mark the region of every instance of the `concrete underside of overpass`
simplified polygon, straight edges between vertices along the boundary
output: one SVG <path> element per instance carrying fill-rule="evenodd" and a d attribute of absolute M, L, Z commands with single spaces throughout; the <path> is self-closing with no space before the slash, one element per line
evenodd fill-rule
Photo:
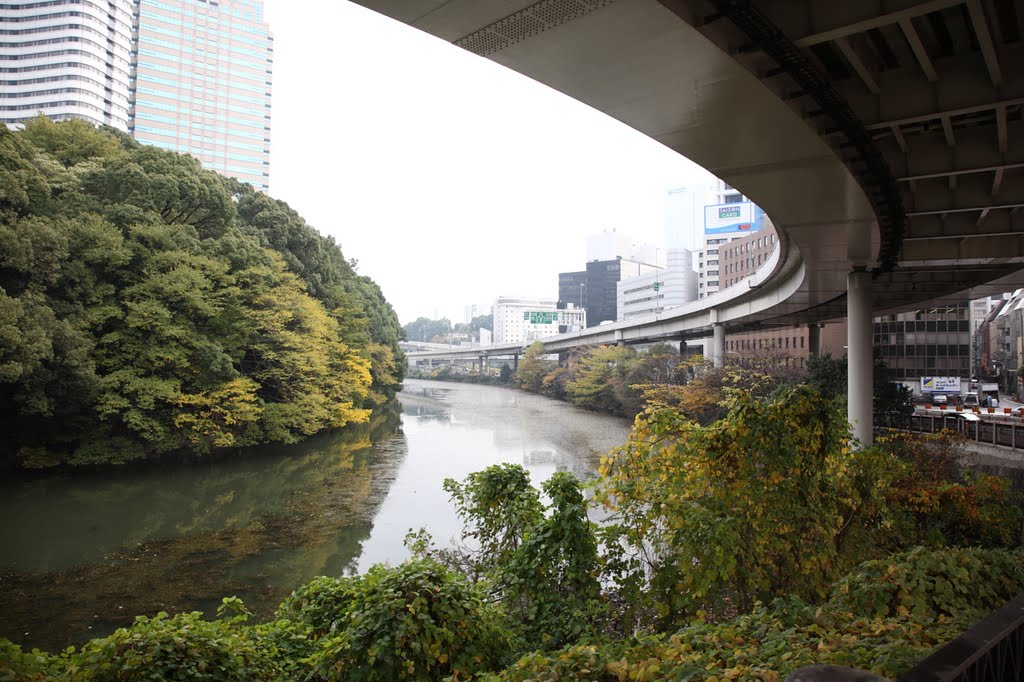
<path fill-rule="evenodd" d="M 360 0 L 362 4 L 495 61 L 603 111 L 695 161 L 746 194 L 766 210 L 782 236 L 782 257 L 762 276 L 763 288 L 733 293 L 714 303 L 730 328 L 818 321 L 846 316 L 847 274 L 853 266 L 873 272 L 873 312 L 913 309 L 927 303 L 967 300 L 1024 284 L 1024 227 L 1019 209 L 1024 203 L 1024 75 L 1020 20 L 1013 0 L 862 0 L 851 4 L 826 0 L 720 0 Z M 801 266 L 800 281 L 782 300 L 766 294 L 771 282 Z M 743 304 L 730 315 L 728 303 Z"/>
<path fill-rule="evenodd" d="M 871 315 L 978 298 L 1024 285 L 1024 68 L 1023 24 L 1018 0 L 544 0 L 358 0 L 364 5 L 511 68 L 610 115 L 703 166 L 763 207 L 780 233 L 780 246 L 749 280 L 659 317 L 642 318 L 544 342 L 548 351 L 575 345 L 714 335 L 717 362 L 723 328 L 735 331 L 847 318 L 850 335 L 850 416 L 862 443 L 871 440 Z"/>

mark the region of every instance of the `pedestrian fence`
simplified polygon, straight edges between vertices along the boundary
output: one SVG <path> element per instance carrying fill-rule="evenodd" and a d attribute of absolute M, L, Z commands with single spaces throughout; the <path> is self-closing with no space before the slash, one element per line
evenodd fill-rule
<path fill-rule="evenodd" d="M 1024 449 L 1024 421 L 1019 410 L 1000 414 L 979 414 L 964 412 L 937 412 L 917 413 L 910 415 L 877 415 L 876 425 L 880 427 L 920 433 L 936 433 L 943 430 L 950 430 L 964 435 L 967 440 L 992 445 Z"/>

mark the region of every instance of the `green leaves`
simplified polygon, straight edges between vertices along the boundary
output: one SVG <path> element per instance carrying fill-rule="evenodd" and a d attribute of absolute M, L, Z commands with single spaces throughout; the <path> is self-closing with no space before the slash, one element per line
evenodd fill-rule
<path fill-rule="evenodd" d="M 463 540 L 469 540 L 476 549 L 470 561 L 469 574 L 483 577 L 494 596 L 518 622 L 517 628 L 527 646 L 551 649 L 594 632 L 604 613 L 598 580 L 598 552 L 594 529 L 587 517 L 587 504 L 577 480 L 568 472 L 557 472 L 541 486 L 552 504 L 544 510 L 538 491 L 530 485 L 529 474 L 519 465 L 501 464 L 473 473 L 462 484 L 448 478 L 444 485 L 451 496 L 464 523 Z"/>
<path fill-rule="evenodd" d="M 654 680 L 715 680 L 732 679 L 778 681 L 797 668 L 813 664 L 833 664 L 863 669 L 887 677 L 898 677 L 937 648 L 960 634 L 986 612 L 996 608 L 1024 589 L 1024 556 L 1019 552 L 970 549 L 934 552 L 918 548 L 882 561 L 867 562 L 831 586 L 831 597 L 818 607 L 793 597 L 755 603 L 749 613 L 715 623 L 696 618 L 670 633 L 592 644 L 577 644 L 549 654 L 529 654 L 499 674 L 484 676 L 485 680 L 521 681 L 541 679 L 578 680 L 607 679 Z"/>
<path fill-rule="evenodd" d="M 794 386 L 768 401 L 758 401 L 742 391 L 733 395 L 729 416 L 705 428 L 684 420 L 673 410 L 652 408 L 638 416 L 628 444 L 605 460 L 600 471 L 607 478 L 599 497 L 613 510 L 623 537 L 644 560 L 651 579 L 651 592 L 631 595 L 632 599 L 662 604 L 663 617 L 670 621 L 692 611 L 705 601 L 727 594 L 743 612 L 755 602 L 790 592 L 812 598 L 821 592 L 838 566 L 837 535 L 854 508 L 849 508 L 851 479 L 845 420 L 832 404 L 821 401 L 813 389 Z"/>
<path fill-rule="evenodd" d="M 80 122 L 54 123 L 40 118 L 18 133 L 0 130 L 0 199 L 0 411 L 14 418 L 0 455 L 24 464 L 111 463 L 183 449 L 202 455 L 212 449 L 271 441 L 294 442 L 320 430 L 366 420 L 369 408 L 392 399 L 405 371 L 397 319 L 375 283 L 357 275 L 333 240 L 320 236 L 285 204 L 202 169 L 193 158 L 135 144 L 111 131 L 97 130 Z"/>
<path fill-rule="evenodd" d="M 314 676 L 327 680 L 357 680 L 440 679 L 448 676 L 466 680 L 476 672 L 493 668 L 507 656 L 507 641 L 503 632 L 503 617 L 500 611 L 485 601 L 481 592 L 464 578 L 430 559 L 418 559 L 394 567 L 374 566 L 362 577 L 336 579 L 320 578 L 296 592 L 282 605 L 280 614 L 308 626 L 312 637 L 319 640 L 316 651 L 307 660 Z"/>

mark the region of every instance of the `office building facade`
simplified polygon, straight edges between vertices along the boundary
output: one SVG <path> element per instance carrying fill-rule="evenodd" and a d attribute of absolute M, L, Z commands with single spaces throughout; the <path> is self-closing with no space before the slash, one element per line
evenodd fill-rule
<path fill-rule="evenodd" d="M 583 329 L 586 325 L 586 311 L 571 304 L 563 304 L 550 299 L 515 296 L 498 296 L 493 307 L 493 318 L 494 326 L 493 343 L 498 344 L 528 343 L 541 338 Z"/>
<path fill-rule="evenodd" d="M 880 358 L 884 361 L 892 373 L 893 379 L 902 381 L 912 388 L 917 387 L 921 377 L 942 376 L 966 378 L 970 377 L 971 351 L 970 304 L 942 305 L 920 310 L 875 318 L 874 325 L 874 345 Z"/>
<path fill-rule="evenodd" d="M 82 119 L 94 125 L 106 125 L 125 131 L 129 130 L 131 61 L 134 2 L 130 0 L 59 0 L 5 4 L 0 12 L 0 121 L 10 127 L 18 127 L 41 113 L 53 120 Z"/>
<path fill-rule="evenodd" d="M 667 254 L 667 266 L 638 276 L 620 279 L 616 286 L 617 296 L 617 320 L 627 320 L 642 316 L 661 313 L 697 299 L 697 275 L 692 266 L 692 252 L 686 249 L 670 249 Z"/>
<path fill-rule="evenodd" d="M 137 11 L 137 37 L 130 131 L 139 142 L 193 155 L 207 168 L 267 191 L 269 186 L 273 41 L 263 15 L 263 0 L 140 0 Z"/>
<path fill-rule="evenodd" d="M 54 120 L 78 119 L 130 132 L 139 142 L 193 155 L 203 166 L 266 191 L 269 186 L 270 122 L 273 52 L 273 40 L 263 16 L 263 0 L 53 0 L 5 5 L 0 11 L 3 48 L 0 52 L 0 121 L 15 128 L 41 113 Z"/>

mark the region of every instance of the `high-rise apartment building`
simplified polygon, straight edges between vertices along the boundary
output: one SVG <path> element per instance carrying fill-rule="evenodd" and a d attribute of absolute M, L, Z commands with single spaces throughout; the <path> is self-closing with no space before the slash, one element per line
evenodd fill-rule
<path fill-rule="evenodd" d="M 263 0 L 50 0 L 0 4 L 0 122 L 15 127 L 41 113 L 54 120 L 75 118 L 128 131 L 142 143 L 191 154 L 206 167 L 266 191 L 269 185 L 270 120 L 273 41 L 263 15 Z"/>
<path fill-rule="evenodd" d="M 17 126 L 41 113 L 54 120 L 81 119 L 96 125 L 108 125 L 127 132 L 129 126 L 129 109 L 133 15 L 135 3 L 131 0 L 51 0 L 44 2 L 16 2 L 0 5 L 0 122 L 10 126 Z"/>
<path fill-rule="evenodd" d="M 206 167 L 266 191 L 269 185 L 270 124 L 273 42 L 263 15 L 263 0 L 140 0 L 137 10 L 137 39 L 130 130 L 139 142 L 193 155 Z"/>

